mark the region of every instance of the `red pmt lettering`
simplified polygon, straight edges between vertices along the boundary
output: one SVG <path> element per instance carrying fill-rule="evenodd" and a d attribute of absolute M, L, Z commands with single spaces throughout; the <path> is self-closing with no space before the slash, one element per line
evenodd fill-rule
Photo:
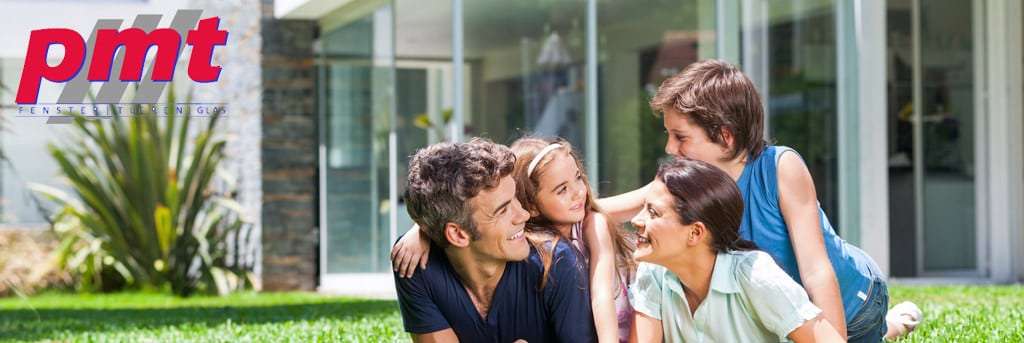
<path fill-rule="evenodd" d="M 88 80 L 95 82 L 110 81 L 113 61 L 119 48 L 124 48 L 124 61 L 117 77 L 122 82 L 137 82 L 142 80 L 146 56 L 151 48 L 157 47 L 151 81 L 167 82 L 172 80 L 182 45 L 182 36 L 176 31 L 169 28 L 154 29 L 148 33 L 138 28 L 127 28 L 122 30 L 112 29 L 101 29 L 96 32 L 92 58 L 88 65 Z M 73 30 L 62 28 L 32 30 L 16 100 L 17 104 L 35 104 L 38 100 L 39 87 L 43 79 L 53 82 L 60 83 L 73 79 L 80 71 L 84 63 L 87 47 L 81 35 Z M 228 31 L 219 29 L 219 16 L 199 20 L 196 28 L 188 31 L 185 41 L 192 49 L 188 69 L 189 78 L 196 82 L 213 82 L 219 78 L 222 67 L 212 65 L 214 49 L 227 43 Z M 60 62 L 52 66 L 46 61 L 50 46 L 60 44 L 65 52 Z"/>

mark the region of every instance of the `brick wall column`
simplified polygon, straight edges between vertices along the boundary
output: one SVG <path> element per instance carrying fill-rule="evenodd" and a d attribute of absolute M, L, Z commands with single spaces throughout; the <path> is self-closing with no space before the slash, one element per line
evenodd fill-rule
<path fill-rule="evenodd" d="M 265 290 L 316 290 L 318 267 L 317 198 L 317 147 L 318 141 L 315 80 L 316 74 L 313 49 L 317 28 L 315 21 L 281 20 L 265 17 L 262 21 L 262 121 L 263 135 L 261 143 L 263 200 L 262 214 L 262 282 Z"/>

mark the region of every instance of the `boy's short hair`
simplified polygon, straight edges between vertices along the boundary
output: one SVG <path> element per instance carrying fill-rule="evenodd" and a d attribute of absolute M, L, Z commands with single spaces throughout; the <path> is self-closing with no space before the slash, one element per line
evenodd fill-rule
<path fill-rule="evenodd" d="M 753 83 L 735 66 L 722 60 L 704 60 L 689 65 L 681 72 L 665 80 L 649 103 L 657 115 L 672 109 L 688 117 L 692 123 L 703 128 L 711 141 L 717 144 L 725 145 L 720 129 L 725 128 L 732 133 L 734 145 L 731 149 L 729 159 L 733 159 L 744 153 L 754 156 L 758 155 L 767 144 L 764 139 L 764 111 L 761 99 Z"/>
<path fill-rule="evenodd" d="M 418 151 L 411 159 L 408 175 L 408 185 L 405 195 L 408 213 L 435 244 L 445 249 L 449 244 L 444 234 L 444 227 L 449 222 L 459 224 L 475 241 L 480 235 L 472 218 L 473 208 L 469 201 L 483 190 L 491 189 L 498 186 L 500 179 L 511 174 L 516 159 L 509 148 L 481 138 L 476 138 L 467 143 L 440 143 L 431 145 Z"/>

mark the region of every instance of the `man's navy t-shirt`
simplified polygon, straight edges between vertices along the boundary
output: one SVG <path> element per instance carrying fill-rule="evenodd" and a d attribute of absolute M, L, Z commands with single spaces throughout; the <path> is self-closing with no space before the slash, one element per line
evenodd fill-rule
<path fill-rule="evenodd" d="M 587 266 L 582 264 L 574 248 L 560 240 L 555 247 L 547 282 L 543 290 L 538 289 L 543 267 L 540 257 L 532 245 L 528 260 L 508 263 L 496 287 L 486 319 L 481 317 L 443 250 L 432 244 L 427 269 L 417 270 L 411 278 L 395 277 L 400 307 L 406 331 L 415 334 L 423 334 L 451 328 L 462 342 L 512 342 L 520 338 L 530 343 L 547 342 L 596 342 L 589 292 Z"/>

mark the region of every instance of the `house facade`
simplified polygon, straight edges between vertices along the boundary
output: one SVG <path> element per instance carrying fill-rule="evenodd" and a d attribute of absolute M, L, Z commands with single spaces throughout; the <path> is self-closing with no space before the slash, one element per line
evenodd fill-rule
<path fill-rule="evenodd" d="M 480 135 L 505 144 L 527 133 L 567 137 L 580 151 L 599 195 L 615 195 L 649 182 L 663 153 L 664 134 L 645 103 L 662 80 L 701 58 L 721 58 L 740 65 L 760 89 L 767 109 L 766 135 L 775 143 L 800 150 L 814 177 L 820 202 L 842 237 L 866 250 L 890 277 L 931 282 L 1014 282 L 1024 277 L 1022 206 L 1022 66 L 1021 3 L 1013 1 L 857 1 L 801 0 L 557 1 L 437 0 L 349 1 L 294 0 L 274 2 L 274 17 L 281 22 L 302 23 L 311 36 L 300 44 L 309 55 L 309 70 L 315 74 L 316 153 L 305 159 L 316 165 L 317 288 L 329 291 L 358 292 L 367 286 L 390 289 L 389 247 L 411 224 L 401 199 L 408 158 L 417 148 L 443 140 L 466 140 Z"/>
<path fill-rule="evenodd" d="M 101 17 L 129 20 L 142 13 L 172 14 L 180 8 L 204 8 L 204 15 L 220 15 L 231 33 L 228 45 L 214 56 L 227 73 L 219 83 L 196 93 L 202 100 L 229 105 L 226 129 L 231 136 L 228 167 L 239 179 L 239 197 L 260 234 L 254 245 L 264 290 L 304 290 L 388 296 L 394 292 L 388 255 L 392 243 L 412 225 L 401 199 L 409 156 L 429 143 L 485 137 L 503 144 L 527 134 L 565 137 L 579 150 L 598 194 L 605 196 L 629 191 L 650 181 L 663 154 L 664 130 L 646 103 L 661 81 L 699 59 L 720 58 L 737 64 L 753 79 L 766 103 L 766 137 L 799 151 L 812 172 L 820 203 L 841 236 L 867 251 L 890 277 L 915 282 L 1017 282 L 1024 279 L 1024 117 L 1022 4 L 1012 0 L 929 0 L 850 1 L 828 0 L 640 0 L 634 1 L 372 0 L 120 1 L 6 1 L 0 27 L 11 34 L 0 38 L 0 81 L 16 86 L 27 32 L 41 25 L 71 27 L 84 33 Z M 44 222 L 25 197 L 24 183 L 53 180 L 57 168 L 39 157 L 57 130 L 44 122 L 15 118 L 0 138 L 18 171 L 0 170 L 5 202 L 0 203 L 1 225 L 38 227 Z M 43 13 L 72 5 L 80 16 L 43 23 L 17 13 Z M 10 94 L 1 93 L 6 107 L 13 103 Z"/>

